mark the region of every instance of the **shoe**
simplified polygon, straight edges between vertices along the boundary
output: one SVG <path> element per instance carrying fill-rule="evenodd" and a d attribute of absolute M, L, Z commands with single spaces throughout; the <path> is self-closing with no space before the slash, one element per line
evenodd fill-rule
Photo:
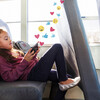
<path fill-rule="evenodd" d="M 73 82 L 69 84 L 60 84 L 59 82 L 59 87 L 61 91 L 64 91 L 77 85 L 80 81 L 80 77 L 77 77 L 73 79 L 72 78 Z"/>

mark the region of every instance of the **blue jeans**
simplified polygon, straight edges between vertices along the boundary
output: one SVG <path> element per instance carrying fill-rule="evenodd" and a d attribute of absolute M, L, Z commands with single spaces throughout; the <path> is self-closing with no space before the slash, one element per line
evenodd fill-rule
<path fill-rule="evenodd" d="M 33 68 L 30 72 L 28 76 L 28 80 L 31 81 L 38 81 L 45 82 L 49 80 L 53 82 L 57 82 L 56 83 L 67 80 L 68 78 L 66 71 L 65 64 L 64 56 L 63 51 L 63 49 L 61 45 L 59 44 L 54 44 L 41 58 L 39 61 Z M 67 91 L 60 91 L 60 89 L 58 89 L 57 96 L 56 94 L 55 100 L 63 100 L 64 96 L 66 92 Z M 54 63 L 55 61 L 56 65 L 57 71 L 55 70 L 51 70 Z"/>

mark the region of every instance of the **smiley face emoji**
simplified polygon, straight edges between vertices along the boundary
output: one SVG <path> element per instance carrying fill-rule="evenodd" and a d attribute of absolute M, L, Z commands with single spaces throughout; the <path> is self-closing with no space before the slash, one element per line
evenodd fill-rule
<path fill-rule="evenodd" d="M 38 29 L 41 33 L 42 32 L 44 31 L 44 27 L 42 25 L 38 27 Z"/>
<path fill-rule="evenodd" d="M 60 10 L 61 8 L 61 6 L 57 6 L 57 10 Z"/>
<path fill-rule="evenodd" d="M 53 23 L 57 24 L 58 23 L 58 19 L 54 18 L 53 21 Z"/>

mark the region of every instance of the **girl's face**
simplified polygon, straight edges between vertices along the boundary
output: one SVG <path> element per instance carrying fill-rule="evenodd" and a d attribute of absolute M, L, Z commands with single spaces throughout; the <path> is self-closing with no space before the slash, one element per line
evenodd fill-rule
<path fill-rule="evenodd" d="M 11 50 L 13 46 L 12 47 L 12 43 L 11 40 L 6 31 L 2 31 L 2 33 L 0 35 L 0 48 L 5 49 Z"/>

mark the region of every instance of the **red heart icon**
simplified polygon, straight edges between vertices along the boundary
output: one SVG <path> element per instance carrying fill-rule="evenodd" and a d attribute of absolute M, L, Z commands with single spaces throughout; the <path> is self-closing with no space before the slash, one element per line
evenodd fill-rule
<path fill-rule="evenodd" d="M 50 12 L 51 15 L 55 14 L 53 13 L 55 12 Z"/>
<path fill-rule="evenodd" d="M 38 34 L 33 36 L 36 36 L 34 37 L 38 39 L 40 35 Z"/>
<path fill-rule="evenodd" d="M 41 47 L 44 43 L 45 42 L 40 42 Z"/>
<path fill-rule="evenodd" d="M 56 30 L 52 27 L 50 27 L 50 31 L 52 32 Z"/>
<path fill-rule="evenodd" d="M 64 3 L 64 0 L 60 0 L 61 3 Z"/>

